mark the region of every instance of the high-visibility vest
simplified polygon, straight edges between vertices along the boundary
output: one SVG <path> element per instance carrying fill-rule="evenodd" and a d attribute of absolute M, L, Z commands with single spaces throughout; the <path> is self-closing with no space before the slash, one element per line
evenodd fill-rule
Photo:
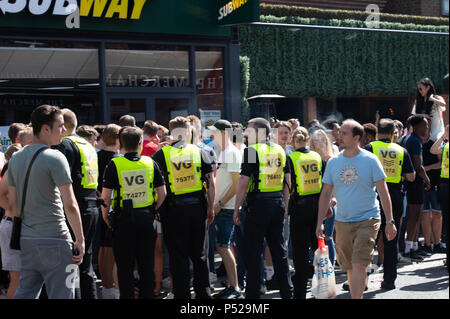
<path fill-rule="evenodd" d="M 284 178 L 284 168 L 286 164 L 286 155 L 284 150 L 279 144 L 267 144 L 255 144 L 248 147 L 255 149 L 257 153 L 259 161 L 259 172 L 258 181 L 256 181 L 254 176 L 251 176 L 250 183 L 247 192 L 275 192 L 283 190 Z"/>
<path fill-rule="evenodd" d="M 192 144 L 187 144 L 182 148 L 178 148 L 168 145 L 162 148 L 164 155 L 167 169 L 169 186 L 171 191 L 174 195 L 178 195 L 191 193 L 203 190 L 203 184 L 201 178 L 201 153 L 199 148 Z"/>
<path fill-rule="evenodd" d="M 400 183 L 402 178 L 402 168 L 404 157 L 404 149 L 399 145 L 395 143 L 388 143 L 381 141 L 375 141 L 370 143 L 372 146 L 373 152 L 379 159 L 381 163 L 385 173 L 387 177 L 385 182 L 392 183 Z"/>
<path fill-rule="evenodd" d="M 132 161 L 123 156 L 112 158 L 112 160 L 116 167 L 120 187 L 119 192 L 114 189 L 113 196 L 115 203 L 119 203 L 119 207 L 123 207 L 123 200 L 132 200 L 133 208 L 141 208 L 150 206 L 155 202 L 154 187 L 154 167 L 153 160 L 149 157 L 143 156 L 137 161 Z"/>
<path fill-rule="evenodd" d="M 82 176 L 81 181 L 81 186 L 86 189 L 97 189 L 98 183 L 98 174 L 99 176 L 97 153 L 92 145 L 88 141 L 78 136 L 72 135 L 63 137 L 70 140 L 75 144 L 78 149 L 80 154 L 81 166 L 81 172 Z"/>
<path fill-rule="evenodd" d="M 442 157 L 441 162 L 441 172 L 440 177 L 442 178 L 449 179 L 449 143 L 446 143 L 446 144 L 443 149 Z"/>
<path fill-rule="evenodd" d="M 288 156 L 291 158 L 294 168 L 296 186 L 292 191 L 301 196 L 307 195 L 316 194 L 320 193 L 322 186 L 322 179 L 321 175 L 322 167 L 322 160 L 320 155 L 316 152 L 312 151 L 305 153 L 297 151 Z"/>

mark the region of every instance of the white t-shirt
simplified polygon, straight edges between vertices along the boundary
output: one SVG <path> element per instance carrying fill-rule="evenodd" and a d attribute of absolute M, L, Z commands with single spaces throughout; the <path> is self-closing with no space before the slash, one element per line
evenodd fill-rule
<path fill-rule="evenodd" d="M 440 106 L 436 103 L 434 103 L 432 107 L 431 114 L 430 113 L 431 118 L 430 131 L 430 139 L 434 141 L 436 141 L 445 131 L 445 127 L 443 119 L 443 112 L 445 111 L 445 107 Z"/>
<path fill-rule="evenodd" d="M 216 194 L 215 203 L 222 199 L 223 197 L 228 191 L 232 184 L 232 180 L 231 173 L 240 173 L 242 157 L 241 153 L 234 145 L 230 143 L 225 150 L 220 153 L 218 160 L 219 165 L 216 176 Z M 234 209 L 236 196 L 233 196 L 228 202 L 224 203 L 224 209 Z"/>

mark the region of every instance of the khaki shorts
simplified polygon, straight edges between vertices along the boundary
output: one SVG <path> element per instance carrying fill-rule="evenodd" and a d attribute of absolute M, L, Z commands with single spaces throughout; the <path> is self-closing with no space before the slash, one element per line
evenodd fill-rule
<path fill-rule="evenodd" d="M 343 222 L 335 221 L 336 239 L 336 252 L 339 265 L 342 270 L 348 270 L 352 269 L 352 264 L 362 264 L 368 266 L 372 261 L 375 243 L 381 223 L 381 219 L 370 219 L 368 220 L 353 222 Z"/>

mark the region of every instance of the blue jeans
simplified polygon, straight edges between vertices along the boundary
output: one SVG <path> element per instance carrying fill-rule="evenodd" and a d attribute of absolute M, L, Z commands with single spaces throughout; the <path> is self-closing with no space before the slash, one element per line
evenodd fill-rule
<path fill-rule="evenodd" d="M 68 240 L 53 238 L 40 238 L 22 237 L 20 242 L 21 246 L 21 269 L 19 286 L 14 296 L 15 299 L 38 299 L 44 282 L 47 293 L 49 299 L 74 299 L 75 293 L 75 278 L 78 267 L 73 263 L 72 242 Z"/>
<path fill-rule="evenodd" d="M 219 247 L 229 248 L 232 243 L 234 230 L 234 226 L 233 216 L 234 210 L 228 209 L 222 209 L 219 214 L 215 217 L 216 227 L 216 246 Z"/>
<path fill-rule="evenodd" d="M 326 240 L 325 243 L 327 244 L 329 253 L 329 259 L 333 266 L 334 265 L 335 259 L 335 246 L 333 238 L 334 226 L 334 225 L 336 210 L 335 206 L 332 207 L 333 212 L 333 216 L 325 220 L 324 229 L 324 234 L 325 236 L 330 238 L 330 240 Z"/>

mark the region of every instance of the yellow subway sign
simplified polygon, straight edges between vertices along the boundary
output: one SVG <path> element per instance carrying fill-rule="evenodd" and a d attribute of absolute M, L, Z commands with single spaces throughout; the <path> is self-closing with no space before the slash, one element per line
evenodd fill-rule
<path fill-rule="evenodd" d="M 15 2 L 9 2 L 12 0 L 0 0 L 0 9 L 4 15 L 23 12 L 27 9 L 33 15 L 42 15 L 46 13 L 50 13 L 56 16 L 66 16 L 72 14 L 79 8 L 80 16 L 84 17 L 105 18 L 112 18 L 117 15 L 119 19 L 132 19 L 136 20 L 141 18 L 141 14 L 145 4 L 152 0 L 79 0 L 79 6 L 77 0 L 15 0 Z"/>
<path fill-rule="evenodd" d="M 229 25 L 246 23 L 259 21 L 260 9 L 260 0 L 218 0 L 218 13 L 217 20 L 219 25 Z"/>

